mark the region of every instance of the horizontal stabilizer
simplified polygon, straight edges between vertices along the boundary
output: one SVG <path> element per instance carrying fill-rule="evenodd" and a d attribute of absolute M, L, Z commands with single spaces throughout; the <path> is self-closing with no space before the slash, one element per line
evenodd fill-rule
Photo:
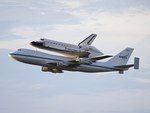
<path fill-rule="evenodd" d="M 127 65 L 115 66 L 114 67 L 121 69 L 127 69 L 134 66 L 134 64 L 131 64 Z"/>

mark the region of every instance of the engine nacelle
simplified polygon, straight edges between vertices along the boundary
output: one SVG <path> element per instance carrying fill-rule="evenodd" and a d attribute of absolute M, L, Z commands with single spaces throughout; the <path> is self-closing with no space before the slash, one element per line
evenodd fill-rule
<path fill-rule="evenodd" d="M 44 65 L 41 70 L 44 72 L 48 72 L 57 73 L 63 73 L 63 71 L 59 69 L 55 68 L 44 67 Z"/>
<path fill-rule="evenodd" d="M 50 68 L 49 67 L 45 67 L 43 66 L 41 70 L 44 72 L 50 71 Z"/>

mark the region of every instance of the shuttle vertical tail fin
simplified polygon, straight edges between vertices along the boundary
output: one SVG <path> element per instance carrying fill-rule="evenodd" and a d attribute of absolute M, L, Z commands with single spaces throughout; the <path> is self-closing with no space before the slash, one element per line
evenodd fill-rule
<path fill-rule="evenodd" d="M 107 63 L 112 65 L 115 66 L 121 66 L 126 65 L 134 49 L 132 48 L 127 48 L 125 49 L 118 54 L 116 55 L 111 59 L 107 61 Z"/>
<path fill-rule="evenodd" d="M 91 45 L 92 43 L 95 39 L 97 35 L 98 34 L 92 34 L 78 44 L 78 46 Z"/>

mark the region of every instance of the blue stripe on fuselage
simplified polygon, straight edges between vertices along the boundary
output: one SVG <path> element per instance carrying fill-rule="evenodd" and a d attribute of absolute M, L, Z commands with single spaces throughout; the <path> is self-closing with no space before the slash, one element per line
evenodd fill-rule
<path fill-rule="evenodd" d="M 42 57 L 37 56 L 27 55 L 19 54 L 13 53 L 9 55 L 23 56 L 27 57 L 38 58 L 48 60 L 53 60 L 58 61 L 62 61 L 64 60 L 55 59 Z"/>
<path fill-rule="evenodd" d="M 38 59 L 48 60 L 61 61 L 65 61 L 63 60 L 56 59 L 50 58 L 42 57 L 30 55 L 25 55 L 21 54 L 11 53 L 10 55 L 22 56 L 34 58 L 40 58 Z M 109 67 L 103 66 L 93 64 L 87 65 L 89 64 L 81 64 L 87 66 L 91 66 L 96 67 L 109 69 L 114 70 L 120 70 L 118 69 Z"/>

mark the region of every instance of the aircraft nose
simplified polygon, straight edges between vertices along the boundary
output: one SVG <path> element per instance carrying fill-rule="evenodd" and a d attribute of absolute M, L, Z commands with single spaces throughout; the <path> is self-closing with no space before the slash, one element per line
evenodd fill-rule
<path fill-rule="evenodd" d="M 31 43 L 30 41 L 30 45 L 35 46 L 43 46 L 43 42 L 32 41 Z"/>
<path fill-rule="evenodd" d="M 8 56 L 9 56 L 15 59 L 15 52 L 10 52 Z"/>
<path fill-rule="evenodd" d="M 10 52 L 8 56 L 10 56 L 10 58 L 13 54 L 13 52 L 11 52 L 11 54 Z"/>

